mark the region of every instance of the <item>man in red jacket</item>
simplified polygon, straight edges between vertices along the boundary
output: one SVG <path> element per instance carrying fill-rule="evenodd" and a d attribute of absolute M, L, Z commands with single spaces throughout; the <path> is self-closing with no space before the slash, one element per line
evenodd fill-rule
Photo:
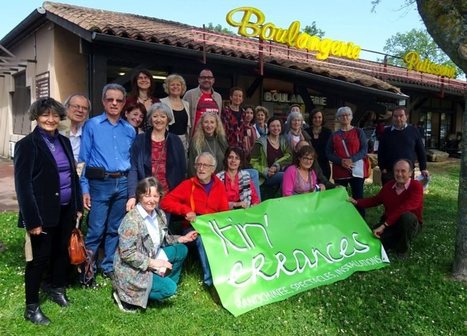
<path fill-rule="evenodd" d="M 386 183 L 377 195 L 369 198 L 356 200 L 352 198 L 348 198 L 350 202 L 359 207 L 365 208 L 374 207 L 382 204 L 384 207 L 384 222 L 373 230 L 374 235 L 381 239 L 384 247 L 388 250 L 394 250 L 399 256 L 404 257 L 408 255 L 410 243 L 419 231 L 422 223 L 423 197 L 423 188 L 421 183 L 411 178 L 413 169 L 411 161 L 406 159 L 401 159 L 396 162 L 393 167 L 394 175 L 394 179 Z"/>
<path fill-rule="evenodd" d="M 197 215 L 213 213 L 229 210 L 227 197 L 223 183 L 214 174 L 217 163 L 215 157 L 206 151 L 197 156 L 195 160 L 196 176 L 195 176 L 184 181 L 166 195 L 161 201 L 161 208 L 165 211 L 174 214 L 184 216 L 186 221 L 183 227 L 183 234 L 188 232 L 194 230 L 190 223 L 195 221 Z M 203 272 L 203 282 L 208 286 L 213 286 L 212 277 L 206 253 L 200 235 L 195 241 L 198 251 Z"/>

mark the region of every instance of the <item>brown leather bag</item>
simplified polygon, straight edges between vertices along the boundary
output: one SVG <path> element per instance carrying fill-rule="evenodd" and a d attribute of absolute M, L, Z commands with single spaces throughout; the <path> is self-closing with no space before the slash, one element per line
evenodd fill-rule
<path fill-rule="evenodd" d="M 78 221 L 76 226 L 72 231 L 69 243 L 68 252 L 69 250 L 70 263 L 75 265 L 79 265 L 86 261 L 86 252 L 84 240 L 83 235 L 78 227 L 79 223 Z"/>

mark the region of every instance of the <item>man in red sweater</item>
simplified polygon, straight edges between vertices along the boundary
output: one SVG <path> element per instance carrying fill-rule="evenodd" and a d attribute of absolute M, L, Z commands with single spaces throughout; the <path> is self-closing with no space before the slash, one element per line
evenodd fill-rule
<path fill-rule="evenodd" d="M 197 215 L 228 211 L 229 207 L 224 185 L 214 173 L 216 168 L 217 163 L 215 158 L 211 153 L 203 152 L 197 156 L 195 160 L 196 176 L 195 176 L 184 181 L 166 195 L 161 201 L 160 205 L 163 210 L 167 212 L 185 217 L 185 222 L 183 226 L 183 234 L 188 232 L 194 230 L 190 223 L 195 221 Z M 195 241 L 198 251 L 203 272 L 203 282 L 208 286 L 212 286 L 213 282 L 209 264 L 204 246 L 200 236 L 199 235 Z"/>
<path fill-rule="evenodd" d="M 381 239 L 384 247 L 388 250 L 394 250 L 399 256 L 404 257 L 408 255 L 409 247 L 410 243 L 419 231 L 422 223 L 423 199 L 423 188 L 421 183 L 411 178 L 413 170 L 412 161 L 405 159 L 400 159 L 393 165 L 394 179 L 386 183 L 382 188 L 378 194 L 372 197 L 357 200 L 349 198 L 350 202 L 359 207 L 365 208 L 374 207 L 382 204 L 384 207 L 384 212 L 383 216 L 384 222 L 373 230 L 374 235 Z"/>

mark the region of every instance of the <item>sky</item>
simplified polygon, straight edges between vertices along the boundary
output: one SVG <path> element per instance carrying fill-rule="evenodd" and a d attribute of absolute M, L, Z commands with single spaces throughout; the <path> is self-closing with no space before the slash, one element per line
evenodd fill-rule
<path fill-rule="evenodd" d="M 259 0 L 240 1 L 236 0 L 180 0 L 176 2 L 150 0 L 125 1 L 117 0 L 110 1 L 90 0 L 63 0 L 55 2 L 67 3 L 75 5 L 113 11 L 137 14 L 184 23 L 200 27 L 204 24 L 219 24 L 237 33 L 236 28 L 229 26 L 225 19 L 228 12 L 232 9 L 245 6 L 258 8 L 264 13 L 266 22 L 271 22 L 277 27 L 288 28 L 291 22 L 296 20 L 300 21 L 303 28 L 315 21 L 318 28 L 324 31 L 327 38 L 355 43 L 364 49 L 382 52 L 386 40 L 397 33 L 404 33 L 414 28 L 419 29 L 424 27 L 415 5 L 404 7 L 405 0 L 383 0 L 376 8 L 376 12 L 371 12 L 372 7 L 371 0 L 292 0 L 285 1 Z M 3 1 L 0 13 L 0 38 L 2 38 L 24 19 L 34 10 L 42 5 L 43 1 L 29 0 Z M 362 57 L 369 59 L 376 57 L 370 55 Z"/>

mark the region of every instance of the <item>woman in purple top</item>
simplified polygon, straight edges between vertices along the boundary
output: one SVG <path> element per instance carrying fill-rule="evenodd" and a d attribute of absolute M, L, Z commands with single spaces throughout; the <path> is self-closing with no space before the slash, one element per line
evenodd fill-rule
<path fill-rule="evenodd" d="M 54 302 L 65 308 L 69 303 L 65 291 L 67 268 L 69 258 L 67 248 L 74 223 L 81 218 L 83 209 L 81 191 L 70 141 L 66 137 L 59 134 L 57 128 L 60 120 L 66 117 L 65 107 L 52 98 L 41 98 L 32 104 L 29 110 L 30 120 L 35 120 L 37 125 L 34 131 L 16 143 L 14 156 L 15 178 L 15 185 L 19 207 L 19 221 L 18 226 L 26 229 L 26 243 L 25 248 L 26 260 L 25 281 L 26 307 L 24 315 L 25 319 L 37 324 L 47 325 L 51 322 L 42 312 L 39 305 L 39 291 L 44 270 L 48 270 L 50 277 L 50 287 L 47 291 L 48 297 Z"/>

